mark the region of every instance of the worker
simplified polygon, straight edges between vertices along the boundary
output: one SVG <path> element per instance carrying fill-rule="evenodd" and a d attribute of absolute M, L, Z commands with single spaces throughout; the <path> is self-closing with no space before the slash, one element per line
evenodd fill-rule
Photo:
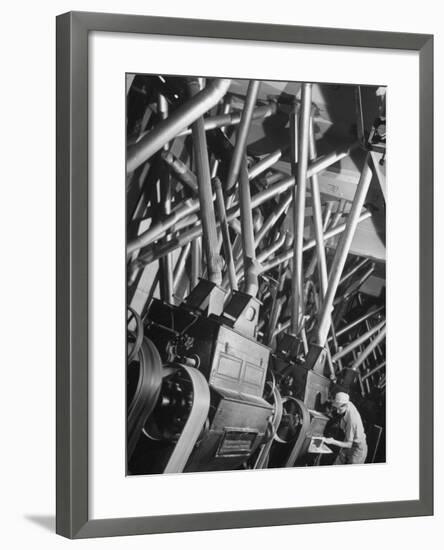
<path fill-rule="evenodd" d="M 340 419 L 339 426 L 345 434 L 344 442 L 331 437 L 324 438 L 324 443 L 336 446 L 340 448 L 339 452 L 335 460 L 334 464 L 364 464 L 367 454 L 367 447 L 366 438 L 361 417 L 355 405 L 351 402 L 348 394 L 344 392 L 338 392 L 335 397 L 332 403 L 333 408 Z"/>

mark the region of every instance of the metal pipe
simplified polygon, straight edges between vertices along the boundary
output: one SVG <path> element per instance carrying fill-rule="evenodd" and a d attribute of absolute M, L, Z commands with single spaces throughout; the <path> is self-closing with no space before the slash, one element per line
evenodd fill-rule
<path fill-rule="evenodd" d="M 231 112 L 232 104 L 232 98 L 231 96 L 227 94 L 224 99 L 223 102 L 221 110 L 221 114 L 225 115 L 230 113 Z M 224 133 L 226 129 L 226 126 L 221 126 L 221 129 Z"/>
<path fill-rule="evenodd" d="M 195 174 L 190 170 L 186 164 L 176 157 L 169 151 L 163 151 L 161 155 L 162 160 L 167 164 L 176 178 L 183 184 L 191 189 L 195 193 L 197 193 L 198 186 L 197 185 L 197 180 Z"/>
<path fill-rule="evenodd" d="M 272 243 L 270 247 L 260 252 L 257 257 L 257 261 L 260 263 L 264 262 L 267 258 L 273 254 L 283 245 L 286 240 L 286 234 L 282 232 L 282 236 L 278 234 L 278 238 Z"/>
<path fill-rule="evenodd" d="M 238 281 L 242 279 L 244 275 L 243 256 L 243 245 L 240 246 L 238 253 L 236 257 L 235 265 L 236 275 Z M 260 222 L 260 214 L 256 211 L 253 215 L 253 229 L 257 230 Z M 242 238 L 242 226 L 239 232 L 240 237 Z"/>
<path fill-rule="evenodd" d="M 240 112 L 235 112 L 204 118 L 204 125 L 205 131 L 207 131 L 219 128 L 224 128 L 227 126 L 234 126 L 240 124 L 242 113 Z M 268 104 L 254 109 L 251 118 L 253 120 L 270 117 L 272 115 L 276 113 L 277 108 L 276 103 L 272 102 Z M 191 134 L 190 128 L 180 131 L 177 137 L 184 136 Z"/>
<path fill-rule="evenodd" d="M 351 284 L 343 295 L 334 299 L 333 305 L 335 305 L 344 299 L 346 300 L 350 298 L 354 294 L 358 292 L 360 288 L 365 282 L 373 273 L 375 269 L 375 264 L 373 264 L 359 279 Z"/>
<path fill-rule="evenodd" d="M 373 350 L 373 356 L 376 363 L 378 360 L 378 355 L 376 352 L 377 350 L 381 357 L 384 355 L 380 346 L 377 347 L 377 348 Z M 364 305 L 363 304 L 362 295 L 363 294 L 359 293 L 357 295 L 357 299 L 360 306 Z M 368 330 L 371 328 L 371 324 L 368 319 L 365 322 L 366 329 Z"/>
<path fill-rule="evenodd" d="M 314 229 L 316 244 L 317 261 L 320 277 L 320 285 L 322 298 L 324 298 L 327 289 L 328 283 L 327 265 L 325 251 L 321 201 L 319 184 L 317 175 L 315 174 L 310 178 L 311 188 L 313 215 Z M 313 161 L 317 158 L 316 145 L 314 133 L 314 125 L 313 114 L 310 121 L 309 140 L 309 152 L 310 160 Z"/>
<path fill-rule="evenodd" d="M 369 380 L 367 379 L 364 380 L 360 371 L 359 374 L 360 378 L 361 376 L 361 380 L 364 384 L 368 395 L 371 391 Z M 365 374 L 368 370 L 367 366 L 366 368 L 366 362 L 364 365 L 364 372 Z"/>
<path fill-rule="evenodd" d="M 324 216 L 323 227 L 323 232 L 325 233 L 329 224 L 330 219 L 332 211 L 333 203 L 332 201 L 328 201 L 326 205 Z M 308 266 L 306 270 L 305 277 L 306 279 L 312 277 L 315 268 L 317 264 L 317 254 L 315 253 L 312 257 Z"/>
<path fill-rule="evenodd" d="M 272 345 L 273 340 L 277 334 L 275 327 L 280 316 L 282 311 L 283 305 L 285 302 L 285 297 L 281 297 L 276 299 L 273 303 L 273 305 L 270 317 L 270 325 L 267 334 L 267 338 L 268 346 Z M 288 321 L 288 326 L 290 326 L 290 321 Z"/>
<path fill-rule="evenodd" d="M 174 288 L 176 288 L 183 274 L 185 267 L 191 248 L 191 243 L 189 243 L 184 247 L 182 248 L 178 259 L 174 268 L 173 278 L 173 282 Z"/>
<path fill-rule="evenodd" d="M 337 352 L 339 347 L 338 344 L 337 337 L 334 325 L 332 322 L 330 332 L 331 330 L 331 338 L 333 345 L 333 349 L 335 353 Z M 339 359 L 338 363 L 341 370 L 342 370 L 342 364 L 340 360 Z M 330 342 L 330 337 L 329 340 Z"/>
<path fill-rule="evenodd" d="M 275 317 L 278 296 L 280 289 L 281 280 L 284 272 L 281 265 L 279 268 L 278 279 L 274 283 L 270 280 L 271 306 L 269 312 L 268 320 L 268 324 L 265 336 L 263 341 L 270 347 L 274 336 L 274 332 L 277 321 Z"/>
<path fill-rule="evenodd" d="M 323 227 L 323 231 L 326 232 L 327 229 L 329 224 L 332 212 L 333 206 L 333 201 L 328 201 L 326 204 L 324 215 Z"/>
<path fill-rule="evenodd" d="M 240 234 L 241 232 L 241 227 L 240 222 L 237 218 L 233 218 L 229 220 L 229 224 L 231 228 L 235 233 Z"/>
<path fill-rule="evenodd" d="M 272 166 L 281 158 L 283 150 L 279 149 L 266 156 L 249 169 L 248 176 L 251 181 L 253 179 L 265 171 Z"/>
<path fill-rule="evenodd" d="M 303 239 L 305 216 L 305 206 L 307 171 L 309 152 L 310 117 L 311 109 L 311 97 L 312 87 L 310 83 L 303 83 L 302 87 L 301 102 L 302 100 L 300 122 L 297 129 L 297 140 L 296 139 L 296 126 L 295 121 L 296 113 L 293 113 L 291 120 L 293 128 L 292 135 L 292 153 L 295 155 L 294 149 L 297 143 L 297 165 L 292 161 L 292 173 L 296 173 L 296 185 L 293 191 L 293 249 L 294 247 L 292 278 L 292 322 L 291 329 L 293 334 L 298 334 L 301 327 L 304 307 L 303 286 Z"/>
<path fill-rule="evenodd" d="M 183 218 L 199 210 L 199 202 L 195 199 L 187 199 L 184 203 L 174 210 L 163 220 L 155 224 L 154 225 L 127 244 L 127 256 L 131 256 L 134 252 L 158 239 L 162 235 L 170 228 Z"/>
<path fill-rule="evenodd" d="M 233 259 L 235 267 L 236 281 L 239 281 L 241 276 L 238 272 L 238 268 L 242 267 L 242 248 L 241 231 L 235 237 L 232 244 L 232 249 Z M 228 274 L 226 271 L 223 278 L 222 287 L 227 290 L 229 283 L 229 279 Z M 227 300 L 229 298 L 229 294 L 227 292 L 226 296 Z"/>
<path fill-rule="evenodd" d="M 308 178 L 312 175 L 309 171 L 315 171 L 313 172 L 318 173 L 347 156 L 349 156 L 352 151 L 359 147 L 359 143 L 358 141 L 349 145 L 342 149 L 339 149 L 320 158 L 316 159 L 311 165 L 309 169 Z"/>
<path fill-rule="evenodd" d="M 171 258 L 170 254 L 160 259 L 160 268 L 162 272 L 162 277 L 159 279 L 161 295 L 162 300 L 168 303 L 173 304 L 173 271 Z"/>
<path fill-rule="evenodd" d="M 210 165 L 211 179 L 213 180 L 217 175 L 217 174 L 219 167 L 220 162 L 218 159 L 214 158 L 213 159 Z"/>
<path fill-rule="evenodd" d="M 288 177 L 283 179 L 277 183 L 255 194 L 252 198 L 252 208 L 255 208 L 261 205 L 268 200 L 286 191 L 294 185 L 294 177 Z M 238 205 L 234 205 L 228 212 L 228 216 L 232 211 L 234 214 L 234 210 Z"/>
<path fill-rule="evenodd" d="M 250 80 L 248 87 L 245 103 L 236 137 L 236 141 L 229 168 L 226 181 L 226 190 L 229 191 L 234 187 L 238 179 L 242 160 L 245 153 L 246 143 L 253 112 L 260 85 L 260 81 L 254 80 Z"/>
<path fill-rule="evenodd" d="M 276 258 L 266 264 L 263 264 L 261 274 L 272 269 L 281 263 L 292 259 L 293 255 L 293 249 L 283 253 Z M 343 223 L 330 230 L 326 232 L 324 236 L 324 240 L 326 240 L 341 233 L 345 231 L 346 227 L 346 223 Z M 303 250 L 304 252 L 311 249 L 315 247 L 316 243 L 315 239 L 311 239 L 304 245 Z M 371 217 L 371 212 L 366 212 L 359 217 L 358 222 L 359 223 Z"/>
<path fill-rule="evenodd" d="M 184 229 L 189 228 L 190 225 L 195 226 L 196 223 L 200 223 L 200 214 L 198 213 L 193 213 L 183 218 L 177 222 L 174 226 L 174 232 L 179 232 Z"/>
<path fill-rule="evenodd" d="M 169 244 L 156 245 L 155 250 L 150 250 L 137 259 L 135 267 L 144 265 L 159 258 L 175 249 L 184 245 L 202 235 L 202 226 L 200 224 L 195 227 L 186 231 L 176 238 Z M 276 195 L 288 189 L 294 182 L 294 178 L 286 178 L 279 183 L 269 188 L 254 195 L 251 200 L 251 207 L 254 209 Z M 229 224 L 240 215 L 240 211 L 239 204 L 236 204 L 227 211 L 227 220 Z M 162 232 L 158 227 L 156 233 L 156 238 L 163 233 L 167 223 L 167 219 L 162 222 Z M 186 201 L 191 207 L 198 209 L 199 205 L 197 199 Z M 131 247 L 132 251 L 146 245 Z M 175 221 L 168 222 L 168 227 L 174 225 Z M 178 207 L 177 212 L 181 212 Z M 185 213 L 187 216 L 190 212 Z"/>
<path fill-rule="evenodd" d="M 355 142 L 342 148 L 334 151 L 316 159 L 308 164 L 307 171 L 307 177 L 309 178 L 319 173 L 333 165 L 337 162 L 350 155 L 352 151 L 356 149 L 359 145 L 359 142 Z M 290 186 L 294 183 L 294 178 L 290 177 L 291 181 Z"/>
<path fill-rule="evenodd" d="M 385 320 L 383 320 L 374 327 L 359 337 L 344 348 L 336 353 L 332 358 L 333 361 L 336 361 L 341 358 L 345 356 L 357 347 L 367 340 L 374 334 L 382 329 L 385 324 Z"/>
<path fill-rule="evenodd" d="M 360 366 L 372 352 L 374 348 L 378 346 L 381 341 L 385 338 L 386 334 L 386 325 L 371 342 L 359 356 L 351 368 L 353 370 L 357 370 Z"/>
<path fill-rule="evenodd" d="M 365 374 L 362 378 L 364 380 L 369 377 L 373 375 L 380 370 L 386 366 L 386 361 L 383 361 L 382 363 Z"/>
<path fill-rule="evenodd" d="M 328 334 L 331 322 L 331 313 L 334 299 L 353 238 L 372 177 L 372 172 L 369 165 L 369 154 L 367 153 L 364 165 L 346 224 L 346 228 L 337 247 L 331 268 L 329 281 L 327 290 L 323 305 L 321 310 L 317 332 L 317 343 L 322 346 L 325 344 Z"/>
<path fill-rule="evenodd" d="M 364 321 L 372 317 L 384 309 L 384 306 L 381 306 L 368 312 L 345 327 L 338 331 L 337 330 L 336 336 L 339 337 Z"/>
<path fill-rule="evenodd" d="M 264 185 L 266 188 L 282 180 L 283 175 L 282 172 L 280 172 L 276 170 L 272 170 L 269 174 L 266 174 L 263 178 Z"/>
<path fill-rule="evenodd" d="M 274 331 L 273 336 L 274 337 L 275 337 L 282 332 L 290 328 L 291 324 L 291 320 L 288 320 L 283 323 L 278 325 Z"/>
<path fill-rule="evenodd" d="M 261 228 L 258 232 L 255 237 L 255 243 L 256 249 L 263 238 L 268 232 L 274 226 L 277 221 L 282 215 L 289 207 L 291 203 L 292 199 L 291 192 L 278 204 L 276 208 L 264 222 Z"/>
<path fill-rule="evenodd" d="M 370 394 L 371 390 L 370 386 L 370 382 L 369 379 L 366 379 L 362 378 L 362 374 L 361 373 L 361 378 L 365 384 L 367 391 L 368 394 Z M 364 364 L 365 373 L 369 372 L 368 371 L 367 360 Z"/>
<path fill-rule="evenodd" d="M 309 348 L 308 347 L 308 342 L 304 325 L 303 323 L 304 319 L 303 317 L 302 324 L 300 331 L 303 348 L 304 355 L 305 357 L 308 353 Z"/>
<path fill-rule="evenodd" d="M 235 268 L 229 232 L 226 215 L 224 198 L 222 189 L 222 185 L 219 178 L 215 177 L 212 181 L 216 197 L 216 206 L 223 242 L 223 246 L 225 254 L 225 259 L 230 286 L 232 290 L 238 290 Z"/>
<path fill-rule="evenodd" d="M 335 382 L 336 382 L 337 379 L 335 369 L 332 360 L 331 352 L 329 346 L 326 346 L 326 357 L 328 366 L 330 373 L 330 379 Z M 342 364 L 339 369 L 342 370 Z"/>
<path fill-rule="evenodd" d="M 201 273 L 201 239 L 200 237 L 190 242 L 191 248 L 191 270 L 190 283 L 191 289 L 195 287 L 198 283 L 199 278 Z"/>
<path fill-rule="evenodd" d="M 221 265 L 217 244 L 218 244 L 215 214 L 213 203 L 213 194 L 211 186 L 211 179 L 207 145 L 206 136 L 203 123 L 203 117 L 201 116 L 192 124 L 193 149 L 198 185 L 198 191 L 203 235 L 202 240 L 207 267 L 207 276 L 210 281 L 220 285 L 222 280 Z M 200 84 L 198 79 L 193 78 L 189 80 L 189 85 L 191 96 L 194 97 L 198 96 L 200 92 Z"/>
<path fill-rule="evenodd" d="M 173 273 L 172 254 L 170 253 L 160 259 L 160 268 L 163 276 L 160 279 L 160 284 L 162 299 L 167 302 L 173 304 Z M 170 208 L 170 181 L 166 186 L 161 177 L 160 186 L 166 193 L 163 204 L 165 214 L 168 215 Z"/>
<path fill-rule="evenodd" d="M 339 284 L 341 284 L 347 280 L 353 275 L 362 267 L 371 260 L 367 259 L 369 258 L 364 258 L 363 260 L 359 262 L 347 273 L 341 278 Z"/>
<path fill-rule="evenodd" d="M 360 388 L 362 397 L 365 397 L 366 393 L 365 391 L 364 384 L 361 378 L 361 373 L 359 372 L 357 373 L 357 377 L 359 384 Z M 355 350 L 352 351 L 353 359 L 354 360 L 356 360 L 357 355 L 355 351 Z"/>
<path fill-rule="evenodd" d="M 157 126 L 135 144 L 128 149 L 127 158 L 127 172 L 131 172 L 135 170 L 144 162 L 158 151 L 181 131 L 189 126 L 220 101 L 227 91 L 231 83 L 231 79 L 216 79 L 211 82 L 201 91 L 179 107 L 165 120 L 160 122 Z"/>
<path fill-rule="evenodd" d="M 162 300 L 168 303 L 173 303 L 173 271 L 172 258 L 171 254 L 168 254 L 160 260 L 160 269 L 162 275 L 159 280 L 161 296 Z M 165 170 L 161 172 L 158 186 L 159 206 L 163 216 L 167 217 L 171 212 L 171 181 L 169 171 Z M 166 120 L 169 114 L 168 103 L 164 95 L 158 93 L 158 110 L 161 120 Z M 165 143 L 163 147 L 165 152 L 168 148 L 169 144 Z"/>
<path fill-rule="evenodd" d="M 353 361 L 352 363 L 356 362 L 357 359 L 359 354 L 362 353 L 363 349 L 362 345 L 360 345 L 352 351 Z M 363 381 L 362 376 L 363 372 L 360 371 L 357 373 L 361 381 L 362 385 L 366 388 L 367 392 L 370 392 L 369 381 L 367 380 Z M 364 372 L 365 374 L 368 370 L 367 365 L 367 361 L 365 361 L 364 364 Z"/>
<path fill-rule="evenodd" d="M 244 153 L 241 163 L 239 177 L 239 194 L 242 244 L 243 252 L 244 281 L 245 293 L 256 296 L 258 288 L 258 268 L 256 260 L 254 233 L 250 187 L 246 157 L 246 150 Z"/>
<path fill-rule="evenodd" d="M 142 311 L 148 311 L 149 307 L 150 306 L 155 294 L 156 290 L 156 289 L 159 285 L 160 273 L 160 266 L 159 266 L 156 271 L 156 275 L 155 276 L 146 300 L 145 305 Z"/>
<path fill-rule="evenodd" d="M 334 217 L 333 218 L 332 222 L 331 227 L 335 227 L 340 221 L 342 217 L 345 212 L 346 204 L 347 206 L 347 201 L 343 199 L 341 199 L 338 206 Z"/>
<path fill-rule="evenodd" d="M 278 273 L 276 284 L 276 291 L 273 297 L 273 301 L 270 316 L 270 323 L 267 332 L 267 337 L 268 345 L 271 346 L 274 336 L 275 328 L 279 319 L 283 304 L 285 301 L 285 296 L 278 300 L 279 293 L 281 293 L 284 287 L 286 277 L 285 276 L 289 261 L 279 264 Z M 292 247 L 293 236 L 288 231 L 286 234 L 286 241 L 285 245 L 288 247 Z M 280 306 L 278 312 L 276 309 L 278 306 L 280 302 Z"/>
<path fill-rule="evenodd" d="M 361 87 L 358 85 L 355 89 L 355 102 L 356 110 L 357 126 L 357 130 L 358 138 L 362 145 L 366 144 L 365 143 L 364 122 L 362 100 Z"/>

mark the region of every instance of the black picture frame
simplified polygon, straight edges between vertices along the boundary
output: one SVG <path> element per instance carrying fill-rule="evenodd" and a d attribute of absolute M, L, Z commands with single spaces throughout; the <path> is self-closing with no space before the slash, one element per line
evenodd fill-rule
<path fill-rule="evenodd" d="M 57 186 L 57 352 L 56 449 L 57 453 L 56 532 L 70 538 L 79 538 L 310 523 L 429 515 L 433 514 L 433 35 L 276 25 L 236 22 L 183 19 L 102 13 L 70 12 L 57 17 L 57 125 L 56 130 L 57 164 L 56 170 Z M 88 510 L 88 35 L 92 31 L 266 41 L 418 51 L 419 55 L 420 165 L 419 169 L 420 255 L 420 374 L 419 387 L 420 413 L 419 500 L 254 510 L 144 517 L 90 520 Z"/>

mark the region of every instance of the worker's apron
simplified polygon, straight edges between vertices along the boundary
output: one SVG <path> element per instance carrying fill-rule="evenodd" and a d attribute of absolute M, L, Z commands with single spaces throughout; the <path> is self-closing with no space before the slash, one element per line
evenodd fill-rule
<path fill-rule="evenodd" d="M 353 445 L 350 449 L 346 449 L 342 448 L 338 454 L 335 460 L 334 464 L 364 464 L 367 456 L 367 445 L 362 443 L 357 445 Z"/>

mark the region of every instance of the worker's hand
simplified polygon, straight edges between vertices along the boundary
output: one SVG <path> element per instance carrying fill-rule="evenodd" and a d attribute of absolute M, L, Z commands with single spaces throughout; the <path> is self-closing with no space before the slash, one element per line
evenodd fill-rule
<path fill-rule="evenodd" d="M 333 439 L 335 438 L 329 437 L 325 438 L 322 439 L 324 439 L 324 443 L 329 444 L 334 444 L 335 440 Z"/>

